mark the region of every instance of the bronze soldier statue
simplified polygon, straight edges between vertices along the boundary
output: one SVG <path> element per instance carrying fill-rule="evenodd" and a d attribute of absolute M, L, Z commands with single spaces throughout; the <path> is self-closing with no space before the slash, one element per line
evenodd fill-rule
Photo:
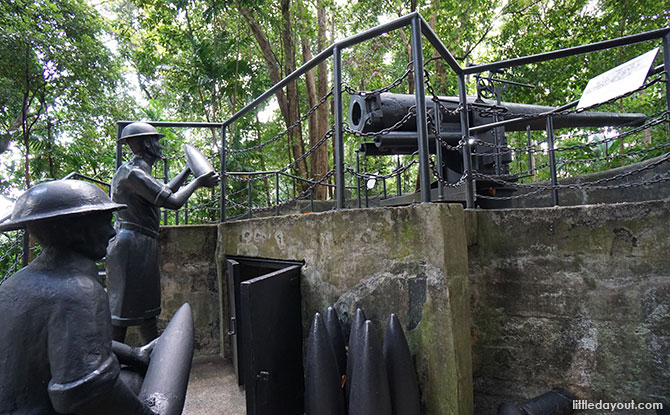
<path fill-rule="evenodd" d="M 149 404 L 144 402 L 121 381 L 119 363 L 112 351 L 111 322 L 107 296 L 98 276 L 96 261 L 104 256 L 109 239 L 116 234 L 111 224 L 112 212 L 125 206 L 112 202 L 103 190 L 92 184 L 72 179 L 38 184 L 17 199 L 10 221 L 0 225 L 0 231 L 27 228 L 44 250 L 32 263 L 7 279 L 0 288 L 0 414 L 44 415 L 55 414 L 156 414 Z"/>
<path fill-rule="evenodd" d="M 218 181 L 218 175 L 211 171 L 196 178 L 180 190 L 190 172 L 188 165 L 168 184 L 161 183 L 151 175 L 153 163 L 162 157 L 162 148 L 159 140 L 162 136 L 151 124 L 136 122 L 124 127 L 119 141 L 129 145 L 135 157 L 121 166 L 117 171 L 112 181 L 112 200 L 129 206 L 126 210 L 119 212 L 116 223 L 117 237 L 110 243 L 107 254 L 107 274 L 109 282 L 108 292 L 112 319 L 114 339 L 123 343 L 128 326 L 140 326 L 140 336 L 144 344 L 157 337 L 156 317 L 160 314 L 160 278 L 157 237 L 159 230 L 159 208 L 179 209 L 197 188 L 204 186 L 213 187 Z"/>

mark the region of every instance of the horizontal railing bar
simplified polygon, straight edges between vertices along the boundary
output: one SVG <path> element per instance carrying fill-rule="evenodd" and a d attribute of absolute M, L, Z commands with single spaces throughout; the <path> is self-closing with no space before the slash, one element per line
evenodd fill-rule
<path fill-rule="evenodd" d="M 175 127 L 198 128 L 219 128 L 224 125 L 223 123 L 205 122 L 189 122 L 167 121 L 141 121 L 153 126 L 158 127 Z M 125 126 L 138 121 L 122 120 L 124 121 L 117 121 L 117 125 L 121 126 Z"/>
<path fill-rule="evenodd" d="M 327 48 L 322 51 L 316 56 L 301 66 L 278 83 L 248 104 L 223 123 L 224 128 L 228 126 L 245 114 L 255 108 L 272 95 L 282 88 L 332 55 L 334 47 L 338 46 L 339 50 L 368 40 L 382 34 L 399 28 L 408 25 L 418 12 L 414 12 L 389 22 L 375 27 L 332 44 Z"/>
<path fill-rule="evenodd" d="M 507 68 L 518 66 L 577 55 L 600 50 L 608 49 L 661 38 L 670 32 L 670 27 L 666 27 L 660 29 L 599 42 L 541 53 L 533 55 L 485 64 L 467 67 L 463 70 L 466 75 Z"/>

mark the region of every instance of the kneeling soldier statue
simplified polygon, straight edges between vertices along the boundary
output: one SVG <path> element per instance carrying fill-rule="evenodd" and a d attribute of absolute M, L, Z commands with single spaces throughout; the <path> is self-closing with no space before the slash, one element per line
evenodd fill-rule
<path fill-rule="evenodd" d="M 0 224 L 0 231 L 27 228 L 44 249 L 32 263 L 4 281 L 0 291 L 0 414 L 97 414 L 143 414 L 150 415 L 161 413 L 149 399 L 142 399 L 124 383 L 119 362 L 113 352 L 111 320 L 107 296 L 98 276 L 96 261 L 104 257 L 108 241 L 116 234 L 111 224 L 112 212 L 126 206 L 112 202 L 102 190 L 93 184 L 74 180 L 61 180 L 36 185 L 17 199 L 10 221 Z M 190 355 L 182 359 L 189 363 L 181 377 L 187 379 L 190 366 Z"/>

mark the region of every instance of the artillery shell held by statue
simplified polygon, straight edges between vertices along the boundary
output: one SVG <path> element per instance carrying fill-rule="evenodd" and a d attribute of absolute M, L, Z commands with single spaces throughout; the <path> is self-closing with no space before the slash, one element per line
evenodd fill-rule
<path fill-rule="evenodd" d="M 345 343 L 342 328 L 336 310 L 332 307 L 328 307 L 324 320 L 325 324 L 331 344 L 335 353 L 336 361 L 337 359 L 338 370 L 341 377 L 346 375 L 346 371 L 347 361 Z"/>
<path fill-rule="evenodd" d="M 341 378 L 338 370 L 336 358 L 329 339 L 326 327 L 320 313 L 315 313 L 307 342 L 306 353 L 305 388 L 305 415 L 345 415 L 344 397 L 341 385 Z"/>
<path fill-rule="evenodd" d="M 384 339 L 383 352 L 389 383 L 393 415 L 420 415 L 420 402 L 418 384 L 415 370 L 410 352 L 403 329 L 396 315 L 391 314 L 388 322 Z"/>
<path fill-rule="evenodd" d="M 345 398 L 348 403 L 351 383 L 353 376 L 352 369 L 353 371 L 353 364 L 359 353 L 353 352 L 358 348 L 357 344 L 358 340 L 362 337 L 364 324 L 366 320 L 364 312 L 359 307 L 355 313 L 354 317 L 352 321 L 348 345 L 345 385 Z"/>
<path fill-rule="evenodd" d="M 139 398 L 153 406 L 162 415 L 178 415 L 182 413 L 192 361 L 193 351 L 194 332 L 192 310 L 187 302 L 178 309 L 165 329 L 152 353 L 146 376 L 140 392 Z"/>
<path fill-rule="evenodd" d="M 368 320 L 364 323 L 363 334 L 356 349 L 351 352 L 357 354 L 354 361 L 349 403 L 349 415 L 391 415 L 392 413 L 388 379 L 383 357 L 380 340 L 372 322 Z"/>

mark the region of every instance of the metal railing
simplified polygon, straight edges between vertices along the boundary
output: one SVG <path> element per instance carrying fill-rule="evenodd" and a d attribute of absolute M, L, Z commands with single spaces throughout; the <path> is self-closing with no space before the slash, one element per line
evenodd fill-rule
<path fill-rule="evenodd" d="M 662 38 L 664 66 L 654 72 L 662 71 L 665 79 L 666 112 L 653 122 L 667 122 L 670 105 L 670 87 L 667 81 L 670 77 L 670 27 L 605 41 L 491 63 L 462 67 L 417 11 L 334 43 L 259 96 L 222 123 L 149 122 L 155 126 L 172 127 L 198 127 L 215 128 L 220 131 L 219 162 L 221 181 L 219 196 L 219 221 L 226 221 L 228 207 L 237 212 L 233 217 L 251 217 L 257 212 L 274 210 L 275 215 L 287 202 L 280 200 L 280 177 L 300 182 L 303 190 L 294 194 L 293 198 L 285 191 L 287 198 L 294 200 L 307 197 L 313 198 L 314 186 L 324 186 L 334 191 L 335 208 L 341 209 L 345 207 L 348 190 L 356 190 L 360 208 L 362 188 L 367 193 L 367 188 L 360 183 L 375 178 L 382 180 L 385 197 L 388 175 L 356 171 L 345 162 L 344 134 L 353 132 L 344 121 L 342 92 L 356 93 L 343 80 L 342 54 L 345 49 L 398 29 L 409 27 L 411 31 L 412 60 L 405 74 L 413 72 L 415 105 L 404 120 L 416 118 L 416 150 L 408 166 L 399 166 L 391 173 L 396 175 L 397 194 L 401 194 L 400 175 L 409 169 L 416 170 L 422 203 L 431 202 L 431 182 L 434 178 L 438 183 L 438 200 L 442 199 L 445 188 L 462 187 L 466 208 L 474 208 L 477 198 L 487 199 L 487 195 L 477 193 L 476 180 L 485 180 L 502 185 L 523 188 L 514 182 L 524 175 L 519 173 L 510 178 L 500 173 L 500 157 L 517 150 L 496 144 L 486 155 L 496 157 L 496 176 L 491 176 L 473 170 L 473 159 L 482 156 L 481 149 L 489 145 L 473 138 L 473 134 L 516 123 L 539 119 L 546 119 L 546 135 L 545 148 L 531 145 L 530 134 L 527 147 L 523 149 L 529 156 L 528 170 L 532 175 L 544 165 L 532 165 L 533 152 L 543 151 L 548 153 L 547 167 L 550 171 L 550 184 L 535 186 L 552 192 L 554 204 L 558 204 L 559 167 L 568 165 L 569 161 L 555 158 L 557 151 L 567 151 L 556 145 L 552 118 L 558 115 L 580 111 L 574 109 L 576 102 L 572 102 L 545 113 L 535 114 L 524 114 L 516 118 L 499 121 L 494 113 L 494 123 L 471 126 L 469 114 L 475 107 L 468 101 L 465 77 L 491 71 L 538 63 Z M 292 125 L 266 142 L 244 149 L 230 149 L 227 142 L 231 126 L 242 117 L 266 102 L 279 91 L 326 60 L 332 60 L 332 90 Z M 243 152 L 263 149 L 288 134 L 294 128 L 313 114 L 317 107 L 332 97 L 334 125 L 319 143 L 285 167 L 255 172 L 241 172 L 229 171 L 228 158 Z M 446 134 L 439 131 L 440 121 L 432 119 L 445 109 L 430 83 L 429 74 L 424 67 L 422 39 L 427 41 L 456 76 L 458 85 L 458 107 L 449 111 L 459 117 L 460 127 L 456 145 L 447 143 Z M 300 177 L 289 172 L 321 145 L 332 138 L 334 148 L 333 168 L 320 179 Z M 463 172 L 460 178 L 448 180 L 441 175 L 442 152 L 436 150 L 436 160 L 431 159 L 430 150 L 432 145 L 451 151 L 459 151 L 462 159 Z M 256 189 L 253 185 L 257 181 L 274 182 L 274 206 L 255 206 L 251 196 Z M 387 87 L 366 93 L 378 94 L 389 90 L 400 83 L 397 79 Z M 245 191 L 248 197 L 246 203 L 236 198 Z M 426 105 L 426 90 L 435 108 Z M 117 123 L 118 135 L 128 121 Z M 117 164 L 120 164 L 120 145 L 117 149 Z M 355 180 L 354 184 L 347 184 L 347 175 Z M 238 183 L 236 188 L 229 189 L 229 183 Z M 332 176 L 335 180 L 334 185 L 328 182 Z"/>

